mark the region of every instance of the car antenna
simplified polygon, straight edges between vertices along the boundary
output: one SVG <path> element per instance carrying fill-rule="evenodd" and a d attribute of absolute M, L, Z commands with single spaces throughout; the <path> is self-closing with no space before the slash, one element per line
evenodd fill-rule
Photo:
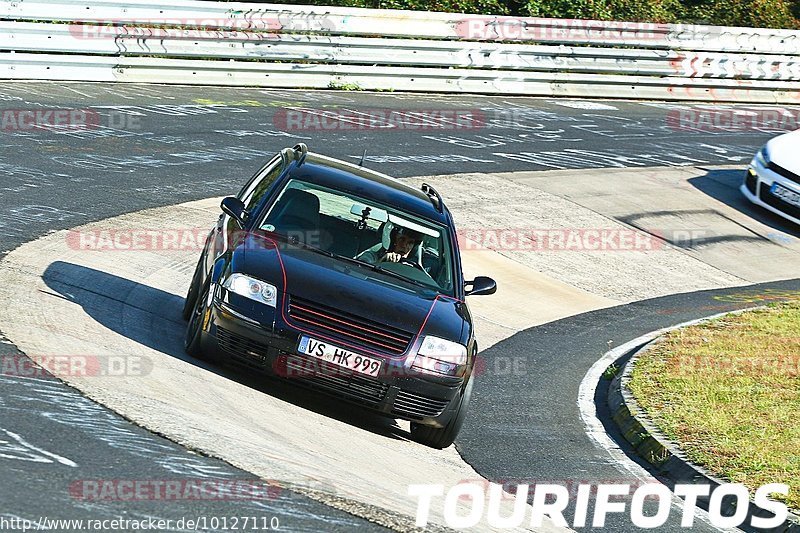
<path fill-rule="evenodd" d="M 359 166 L 363 166 L 367 151 L 367 149 L 364 149 L 361 159 L 359 163 Z"/>

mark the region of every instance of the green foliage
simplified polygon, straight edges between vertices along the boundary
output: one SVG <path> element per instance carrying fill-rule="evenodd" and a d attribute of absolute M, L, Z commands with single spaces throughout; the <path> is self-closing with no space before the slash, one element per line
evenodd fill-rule
<path fill-rule="evenodd" d="M 610 20 L 612 17 L 612 10 L 605 0 L 529 0 L 527 7 L 527 15 L 537 17 L 568 18 L 603 20 Z"/>
<path fill-rule="evenodd" d="M 278 1 L 274 3 L 285 3 L 392 9 L 397 9 L 502 15 L 668 23 L 693 23 L 734 26 L 783 28 L 800 28 L 800 0 L 288 0 Z"/>
<path fill-rule="evenodd" d="M 621 369 L 614 362 L 605 369 L 603 373 L 603 377 L 608 380 L 612 380 L 618 374 Z"/>
<path fill-rule="evenodd" d="M 620 0 L 614 3 L 614 9 L 612 15 L 614 20 L 636 21 L 665 23 L 678 21 L 676 14 L 681 13 L 683 7 L 679 0 Z"/>
<path fill-rule="evenodd" d="M 433 0 L 429 1 L 425 0 L 380 0 L 381 8 L 423 10 L 434 11 L 464 13 L 478 13 L 496 15 L 504 15 L 509 14 L 508 6 L 501 0 Z"/>
<path fill-rule="evenodd" d="M 718 25 L 754 27 L 798 28 L 798 21 L 796 16 L 800 14 L 800 2 L 795 1 L 791 3 L 783 0 L 686 0 L 686 4 L 682 19 L 686 20 Z"/>
<path fill-rule="evenodd" d="M 673 23 L 683 22 L 733 26 L 786 28 L 795 28 L 799 27 L 797 18 L 800 14 L 800 0 L 789 2 L 785 0 L 682 0 L 611 0 L 528 0 L 525 15 L 543 17 Z"/>
<path fill-rule="evenodd" d="M 458 13 L 475 13 L 497 15 L 511 14 L 507 1 L 501 0 L 370 0 L 324 0 L 320 1 L 308 0 L 288 1 L 276 3 L 286 3 L 322 5 L 389 9 L 451 12 Z"/>
<path fill-rule="evenodd" d="M 333 90 L 354 91 L 360 91 L 363 89 L 356 83 L 342 82 L 331 80 L 329 83 L 328 88 Z"/>

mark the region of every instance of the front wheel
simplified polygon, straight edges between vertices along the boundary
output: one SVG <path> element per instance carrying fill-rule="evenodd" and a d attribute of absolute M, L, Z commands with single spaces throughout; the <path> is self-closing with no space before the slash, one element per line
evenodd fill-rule
<path fill-rule="evenodd" d="M 201 347 L 202 327 L 203 322 L 206 312 L 206 304 L 210 290 L 211 281 L 211 277 L 209 276 L 195 300 L 190 316 L 184 339 L 184 347 L 187 354 L 199 359 L 206 360 L 211 360 L 203 352 Z"/>
<path fill-rule="evenodd" d="M 202 254 L 200 260 L 197 265 L 188 291 L 184 303 L 182 311 L 182 316 L 184 320 L 189 320 L 196 304 L 198 292 L 200 289 L 200 283 L 203 261 Z"/>
<path fill-rule="evenodd" d="M 411 425 L 411 435 L 414 440 L 420 443 L 433 448 L 442 449 L 451 445 L 460 431 L 467 413 L 468 407 L 470 401 L 473 384 L 473 379 L 470 379 L 460 399 L 459 404 L 457 409 L 446 426 L 442 428 L 437 428 L 412 422 Z"/>

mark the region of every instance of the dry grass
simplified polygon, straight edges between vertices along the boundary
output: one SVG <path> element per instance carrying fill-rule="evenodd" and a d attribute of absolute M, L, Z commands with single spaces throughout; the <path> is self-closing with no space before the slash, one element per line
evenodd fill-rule
<path fill-rule="evenodd" d="M 790 495 L 783 500 L 793 509 L 800 509 L 800 300 L 737 315 L 731 315 L 700 325 L 674 331 L 640 358 L 633 370 L 630 388 L 636 399 L 659 428 L 670 438 L 677 442 L 691 460 L 723 478 L 743 483 L 752 489 L 766 483 L 782 482 L 790 485 Z"/>

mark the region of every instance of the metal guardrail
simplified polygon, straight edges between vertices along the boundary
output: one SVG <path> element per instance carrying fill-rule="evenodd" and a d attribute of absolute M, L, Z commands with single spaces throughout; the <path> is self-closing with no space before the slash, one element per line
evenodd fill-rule
<path fill-rule="evenodd" d="M 492 41 L 542 42 L 560 44 L 593 44 L 601 46 L 615 45 L 649 48 L 676 48 L 699 51 L 711 51 L 796 54 L 800 52 L 800 31 L 750 28 L 560 19 L 501 17 L 447 13 L 275 4 L 252 4 L 237 2 L 201 2 L 190 0 L 173 0 L 139 4 L 125 0 L 6 0 L 0 8 L 0 19 L 11 20 L 113 22 L 123 24 L 173 20 L 185 27 L 249 30 L 267 29 L 282 32 L 305 31 L 357 36 L 374 35 L 434 39 L 462 39 Z"/>
<path fill-rule="evenodd" d="M 703 100 L 800 103 L 800 35 L 799 31 L 545 19 L 520 19 L 453 14 L 345 8 L 169 0 L 145 5 L 119 0 L 18 0 L 0 2 L 0 77 L 14 79 L 132 81 L 317 88 L 351 83 L 367 89 Z"/>
<path fill-rule="evenodd" d="M 257 59 L 271 61 L 305 61 L 353 64 L 444 67 L 648 75 L 658 76 L 725 77 L 744 79 L 800 80 L 800 56 L 679 52 L 674 50 L 626 49 L 502 44 L 458 41 L 435 41 L 400 39 L 360 38 L 303 34 L 283 34 L 221 30 L 213 31 L 166 29 L 129 26 L 110 27 L 101 34 L 96 32 L 96 27 L 12 22 L 0 22 L 0 48 L 28 52 L 51 52 L 135 56 L 160 56 L 182 58 Z"/>

